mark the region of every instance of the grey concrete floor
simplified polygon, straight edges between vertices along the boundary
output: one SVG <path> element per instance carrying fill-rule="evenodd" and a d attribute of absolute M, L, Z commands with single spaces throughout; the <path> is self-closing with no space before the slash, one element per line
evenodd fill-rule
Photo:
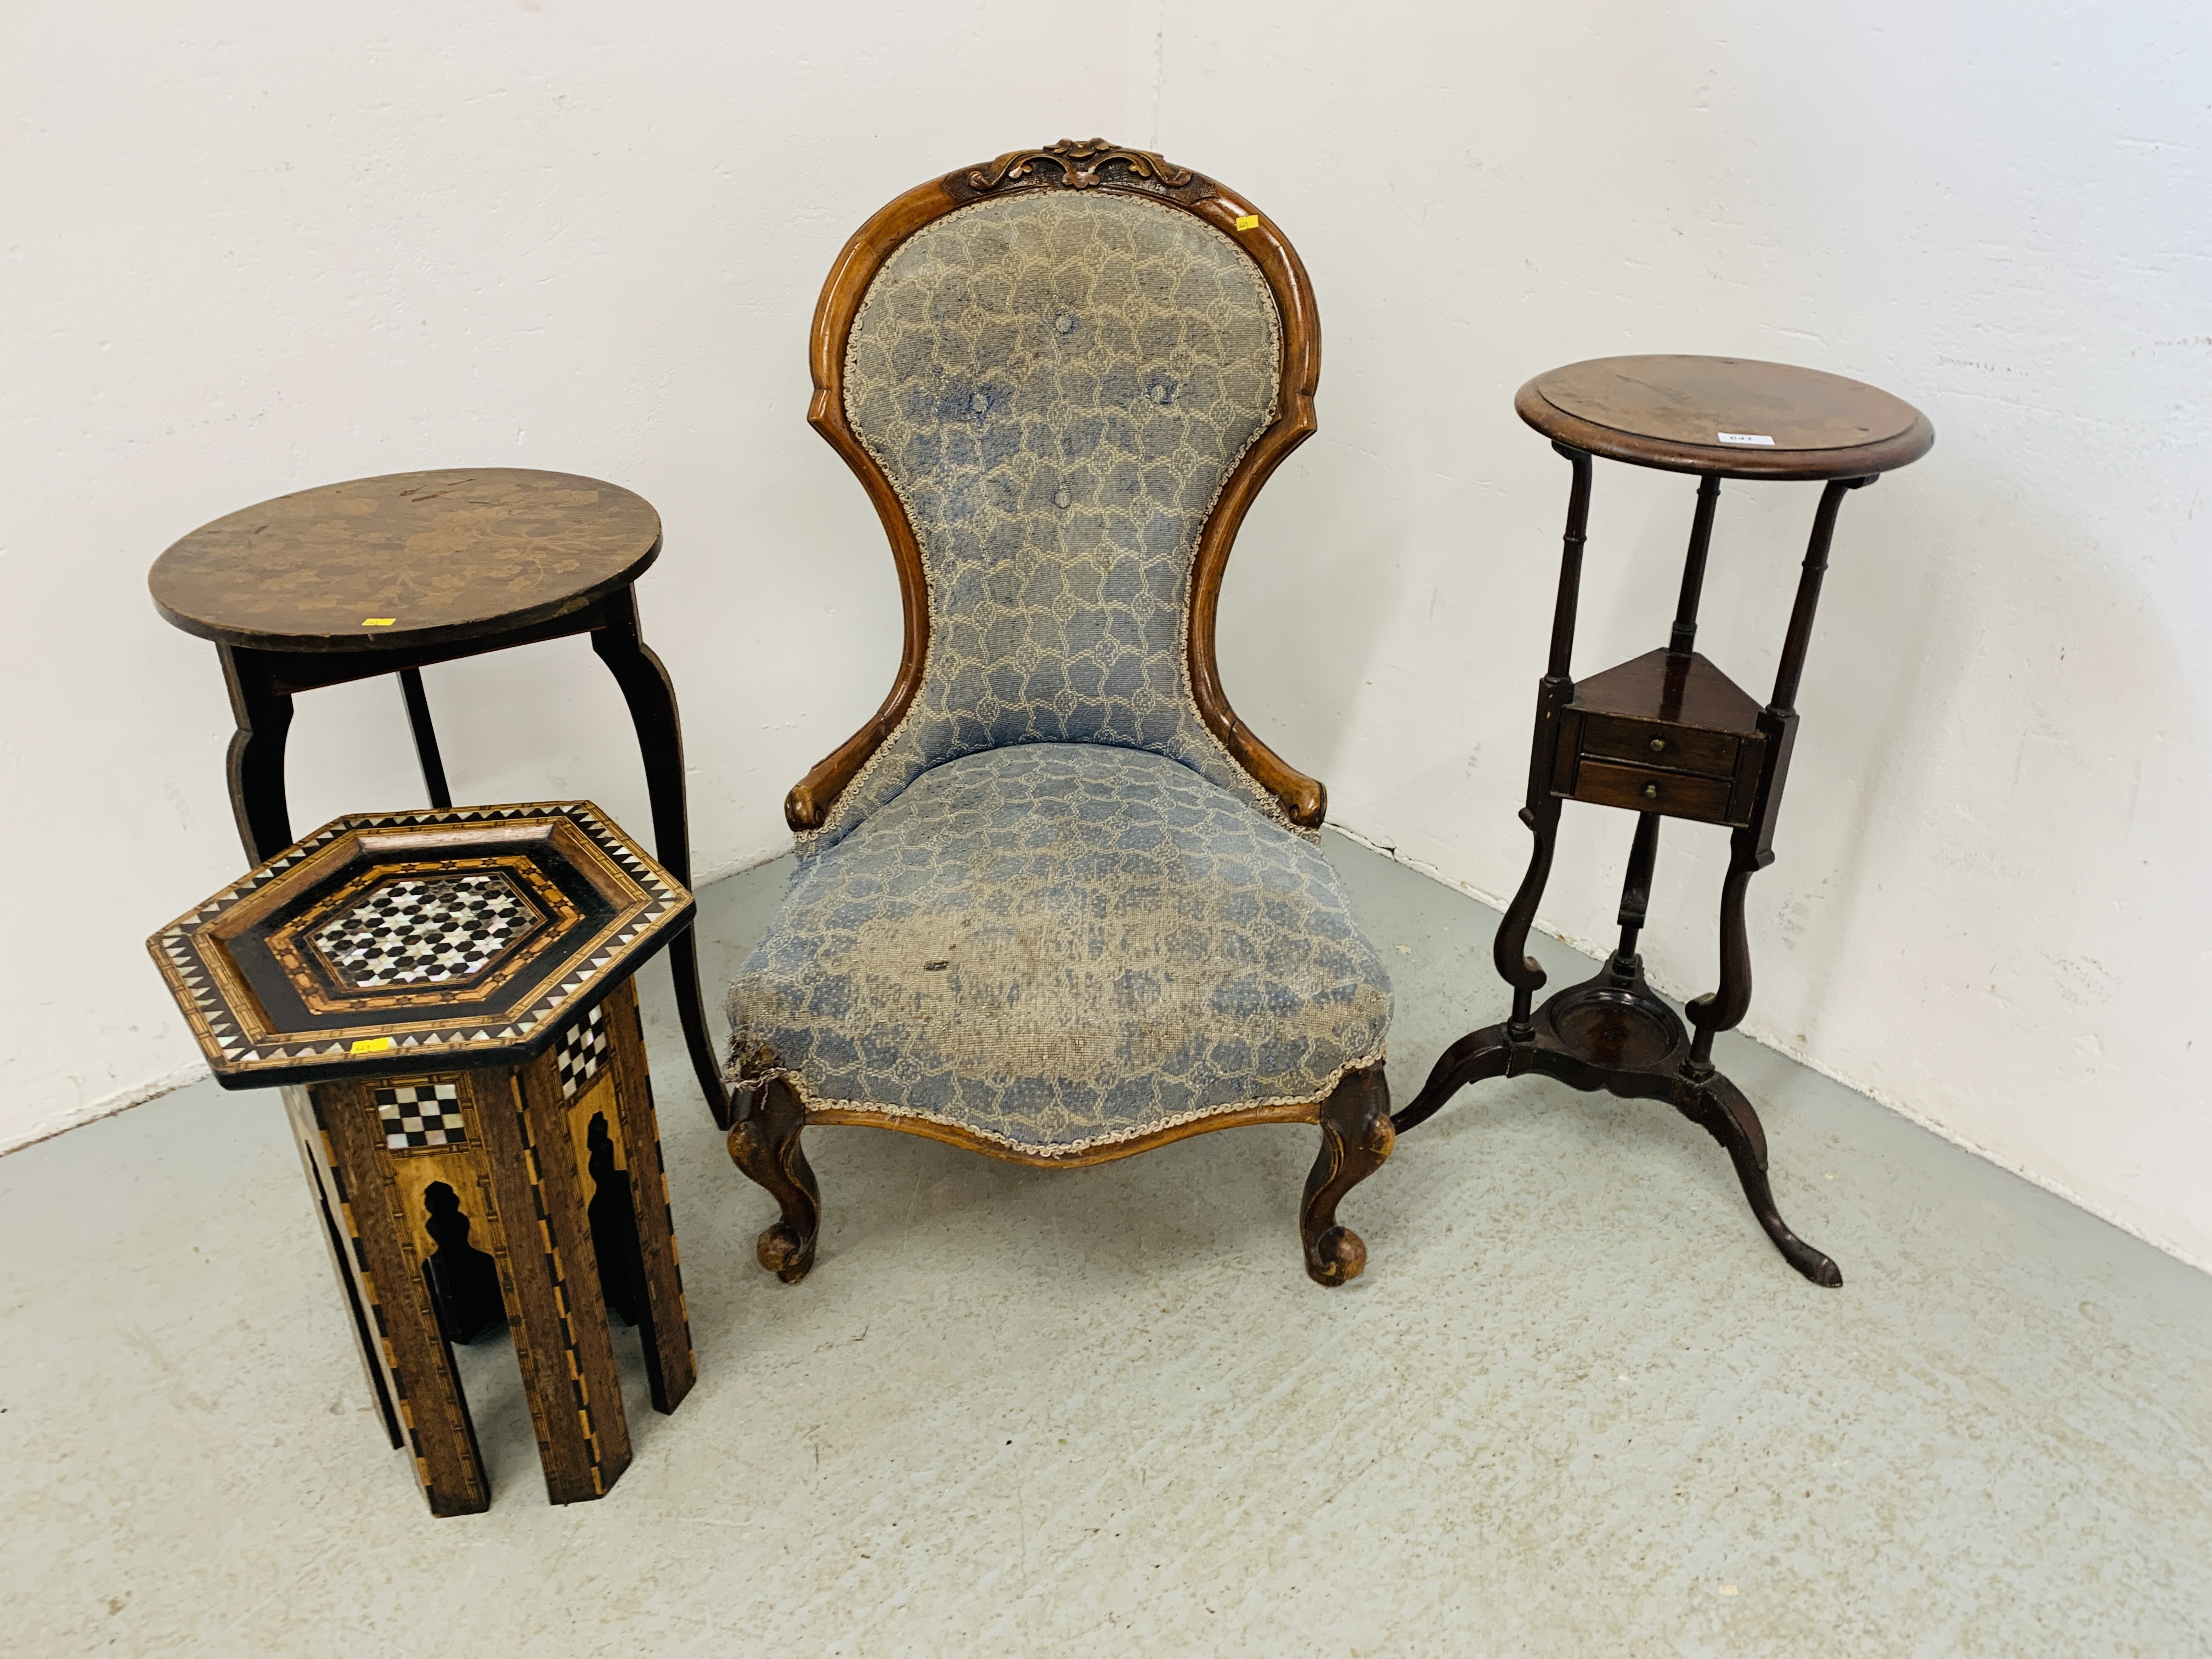
<path fill-rule="evenodd" d="M 489 1515 L 434 1522 L 375 1425 L 276 1099 L 198 1085 L 0 1160 L 0 1640 L 10 1655 L 593 1654 L 1646 1654 L 2175 1655 L 2212 1651 L 2212 1280 L 1826 1080 L 1745 1042 L 1720 1054 L 1766 1118 L 1784 1214 L 1843 1265 L 1844 1288 L 1820 1291 L 1788 1270 L 1750 1220 L 1721 1151 L 1675 1115 L 1525 1079 L 1482 1085 L 1423 1129 L 1345 1207 L 1372 1253 L 1364 1279 L 1325 1292 L 1302 1273 L 1292 1217 L 1314 1132 L 1239 1129 L 1082 1173 L 1034 1171 L 879 1131 L 811 1131 L 829 1213 L 817 1268 L 791 1289 L 752 1262 L 770 1203 L 735 1174 L 692 1091 L 659 966 L 644 977 L 701 1382 L 674 1417 L 649 1412 L 634 1335 L 620 1337 L 637 1460 L 605 1501 L 550 1508 L 507 1345 L 465 1350 L 463 1365 L 497 1496 Z M 1335 836 L 1328 845 L 1397 977 L 1396 1092 L 1407 1099 L 1444 1042 L 1504 1007 L 1487 961 L 1494 912 Z M 722 882 L 702 896 L 710 977 L 722 981 L 781 892 L 781 864 Z M 1589 964 L 1540 941 L 1556 985 Z"/>

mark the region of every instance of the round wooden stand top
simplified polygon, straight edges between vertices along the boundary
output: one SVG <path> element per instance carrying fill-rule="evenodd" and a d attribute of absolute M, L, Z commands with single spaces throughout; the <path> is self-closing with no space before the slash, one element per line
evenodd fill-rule
<path fill-rule="evenodd" d="M 1911 405 L 1869 385 L 1823 372 L 1757 360 L 1695 356 L 1635 356 L 1589 360 L 1547 371 L 1520 388 L 1514 406 L 1525 422 L 1558 442 L 1608 459 L 1666 470 L 1732 477 L 1806 480 L 1870 476 L 1905 465 L 1926 453 L 1935 440 L 1930 422 Z"/>
<path fill-rule="evenodd" d="M 412 472 L 352 480 L 284 495 L 216 520 L 177 541 L 153 565 L 149 582 L 157 610 L 180 629 L 228 645 L 270 650 L 341 652 L 441 646 L 536 625 L 580 609 L 633 582 L 659 556 L 662 530 L 654 507 L 635 494 L 600 480 L 559 472 L 498 468 Z"/>

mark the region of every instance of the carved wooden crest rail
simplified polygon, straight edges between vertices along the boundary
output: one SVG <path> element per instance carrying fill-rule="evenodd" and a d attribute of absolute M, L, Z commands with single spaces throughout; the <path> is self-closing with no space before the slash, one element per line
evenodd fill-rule
<path fill-rule="evenodd" d="M 1040 149 L 1007 152 L 987 166 L 969 170 L 967 183 L 978 191 L 993 190 L 1007 182 L 1030 178 L 1039 162 L 1051 161 L 1060 169 L 1060 183 L 1073 189 L 1089 189 L 1105 182 L 1099 168 L 1115 159 L 1126 163 L 1130 173 L 1140 179 L 1151 179 L 1173 189 L 1188 185 L 1196 176 L 1188 169 L 1175 167 L 1158 154 L 1116 145 L 1098 137 L 1081 141 L 1065 139 Z"/>

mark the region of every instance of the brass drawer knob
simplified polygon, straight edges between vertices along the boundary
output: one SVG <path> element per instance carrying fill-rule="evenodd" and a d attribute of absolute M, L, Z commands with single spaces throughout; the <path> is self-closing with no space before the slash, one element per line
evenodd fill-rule
<path fill-rule="evenodd" d="M 1650 749 L 1656 753 L 1663 752 L 1666 747 L 1665 739 L 1655 737 L 1650 740 Z"/>
<path fill-rule="evenodd" d="M 1657 786 L 1653 783 L 1647 783 L 1643 789 L 1643 795 L 1649 799 L 1656 799 L 1658 793 Z"/>

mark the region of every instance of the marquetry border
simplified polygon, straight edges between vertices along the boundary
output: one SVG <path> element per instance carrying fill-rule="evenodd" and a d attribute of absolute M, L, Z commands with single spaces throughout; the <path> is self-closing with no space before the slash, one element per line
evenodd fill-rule
<path fill-rule="evenodd" d="M 233 1087 L 345 1076 L 366 1079 L 422 1069 L 425 1061 L 457 1066 L 521 1063 L 548 1044 L 561 1018 L 588 1005 L 690 918 L 696 906 L 690 893 L 586 800 L 346 816 L 321 827 L 150 938 L 148 946 L 220 1083 Z M 230 960 L 224 939 L 250 916 L 265 915 L 319 874 L 319 861 L 348 837 L 446 826 L 526 828 L 548 823 L 569 829 L 555 844 L 617 902 L 617 915 L 575 947 L 526 1006 L 490 1013 L 478 1006 L 445 1006 L 335 1030 L 273 1031 Z M 356 1042 L 389 1038 L 389 1048 L 356 1053 Z"/>
<path fill-rule="evenodd" d="M 589 1254 L 588 1226 L 580 1188 L 574 1205 L 558 1207 L 549 1200 L 545 1189 L 545 1151 L 541 1149 L 527 1095 L 519 1079 L 512 1086 L 514 1116 L 533 1212 L 532 1218 L 556 1312 L 562 1348 L 554 1366 L 539 1365 L 540 1388 L 526 1390 L 542 1449 L 553 1443 L 541 1414 L 555 1409 L 553 1401 L 544 1397 L 545 1388 L 565 1380 L 576 1415 L 593 1495 L 604 1495 L 611 1484 L 589 1371 L 580 1346 L 570 1276 L 579 1264 L 563 1258 L 555 1224 L 556 1208 L 574 1212 L 560 1218 L 564 1224 L 581 1222 L 582 1234 L 569 1241 L 570 1256 L 582 1255 L 582 1271 L 596 1273 L 596 1263 Z M 557 1124 L 546 1124 L 547 1132 L 559 1131 L 557 1156 L 574 1164 L 574 1152 L 564 1099 Z M 594 1308 L 601 1307 L 596 1283 L 590 1298 Z M 617 1399 L 613 1407 L 619 1415 L 622 1403 Z"/>

